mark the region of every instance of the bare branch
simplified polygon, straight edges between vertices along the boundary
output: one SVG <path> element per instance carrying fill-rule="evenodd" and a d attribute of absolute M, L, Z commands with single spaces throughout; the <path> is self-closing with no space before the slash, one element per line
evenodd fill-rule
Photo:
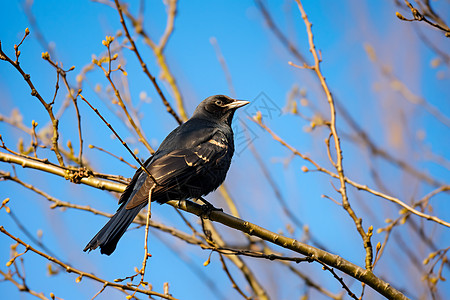
<path fill-rule="evenodd" d="M 25 243 L 25 242 L 9 233 L 3 226 L 0 226 L 0 232 L 22 245 L 27 249 L 52 262 L 60 266 L 65 269 L 67 273 L 74 273 L 79 275 L 79 278 L 89 278 L 93 280 L 112 287 L 122 291 L 131 291 L 147 295 L 157 296 L 166 299 L 175 300 L 177 299 L 171 296 L 159 293 L 153 291 L 140 289 L 127 285 L 119 284 L 115 282 L 111 282 L 100 278 L 90 273 L 85 272 L 70 266 L 66 264 L 47 254 L 36 249 L 30 245 Z"/>

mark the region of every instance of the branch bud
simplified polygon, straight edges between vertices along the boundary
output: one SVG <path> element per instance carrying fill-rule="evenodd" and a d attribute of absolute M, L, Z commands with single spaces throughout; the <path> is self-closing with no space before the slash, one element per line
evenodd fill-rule
<path fill-rule="evenodd" d="M 373 225 L 369 226 L 367 234 L 369 238 L 373 235 L 373 226 L 371 226 Z"/>
<path fill-rule="evenodd" d="M 43 52 L 42 55 L 41 55 L 43 59 L 47 60 L 51 57 L 50 56 L 48 52 Z"/>
<path fill-rule="evenodd" d="M 210 263 L 210 255 L 207 260 L 203 263 L 203 267 L 204 265 L 205 267 L 209 265 Z"/>
<path fill-rule="evenodd" d="M 258 123 L 261 123 L 262 121 L 262 115 L 260 111 L 258 111 L 254 117 L 253 115 L 253 119 Z"/>
<path fill-rule="evenodd" d="M 407 21 L 409 20 L 402 16 L 399 12 L 396 12 L 396 17 L 401 20 L 406 21 Z"/>
<path fill-rule="evenodd" d="M 114 41 L 114 37 L 110 36 L 106 36 L 105 40 L 102 41 L 102 43 L 104 46 L 109 47 L 110 44 Z"/>
<path fill-rule="evenodd" d="M 381 244 L 379 241 L 376 246 L 376 251 L 379 251 L 381 248 Z"/>

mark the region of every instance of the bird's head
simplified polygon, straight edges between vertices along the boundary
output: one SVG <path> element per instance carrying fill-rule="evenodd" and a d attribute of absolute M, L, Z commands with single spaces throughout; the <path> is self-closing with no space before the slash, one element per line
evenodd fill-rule
<path fill-rule="evenodd" d="M 201 117 L 212 118 L 216 120 L 222 121 L 226 123 L 231 127 L 231 122 L 235 112 L 237 108 L 247 105 L 250 101 L 237 100 L 224 95 L 215 95 L 207 98 L 200 103 L 197 107 L 194 112 L 193 117 Z"/>

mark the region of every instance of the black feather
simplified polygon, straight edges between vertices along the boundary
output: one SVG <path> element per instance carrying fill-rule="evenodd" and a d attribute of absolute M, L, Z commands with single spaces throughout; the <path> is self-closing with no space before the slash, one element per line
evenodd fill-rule
<path fill-rule="evenodd" d="M 175 129 L 167 136 L 153 156 L 143 164 L 156 181 L 156 185 L 144 170 L 140 169 L 136 172 L 131 181 L 121 196 L 119 202 L 120 206 L 116 213 L 109 221 L 86 246 L 84 251 L 101 248 L 101 253 L 109 255 L 114 251 L 119 240 L 139 212 L 148 202 L 149 191 L 153 187 L 151 200 L 161 204 L 171 200 L 181 200 L 201 197 L 218 188 L 225 178 L 231 162 L 234 151 L 233 133 L 231 127 L 232 118 L 236 109 L 249 103 L 245 101 L 238 101 L 223 95 L 210 96 L 200 103 L 189 120 Z"/>

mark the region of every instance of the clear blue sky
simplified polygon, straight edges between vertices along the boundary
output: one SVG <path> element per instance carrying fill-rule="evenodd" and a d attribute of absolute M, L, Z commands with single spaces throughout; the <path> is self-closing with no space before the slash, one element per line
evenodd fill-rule
<path fill-rule="evenodd" d="M 234 122 L 242 129 L 238 119 L 246 123 L 254 145 L 265 160 L 290 207 L 321 242 L 334 252 L 363 267 L 364 255 L 361 241 L 348 215 L 331 201 L 321 198 L 322 194 L 338 199 L 328 177 L 315 173 L 304 174 L 299 169 L 304 165 L 311 166 L 297 158 L 285 165 L 292 155 L 246 117 L 255 107 L 262 109 L 260 93 L 267 95 L 276 111 L 264 119 L 268 126 L 298 149 L 330 169 L 323 142 L 328 133 L 320 128 L 311 133 L 304 131 L 309 122 L 280 110 L 286 105 L 288 92 L 295 85 L 307 91 L 307 98 L 328 117 L 326 100 L 311 71 L 294 69 L 287 61 L 297 62 L 267 28 L 260 13 L 253 1 L 180 1 L 174 30 L 165 52 L 168 63 L 181 89 L 189 114 L 204 97 L 216 94 L 229 94 L 226 79 L 210 41 L 215 36 L 227 62 L 238 98 L 253 101 L 253 108 L 238 114 Z M 389 87 L 389 83 L 367 56 L 363 45 L 372 45 L 382 63 L 390 65 L 395 75 L 415 94 L 425 98 L 445 115 L 450 116 L 448 66 L 431 67 L 430 62 L 437 56 L 417 38 L 413 24 L 402 22 L 395 17 L 397 9 L 391 1 L 305 1 L 304 6 L 313 25 L 315 42 L 323 57 L 323 72 L 332 91 L 372 139 L 395 156 L 406 160 L 443 182 L 450 182 L 449 170 L 425 159 L 426 149 L 450 160 L 449 128 L 438 122 L 421 108 L 408 102 Z M 128 232 L 111 258 L 94 252 L 87 255 L 81 251 L 92 236 L 106 222 L 105 218 L 69 209 L 63 213 L 50 209 L 46 200 L 11 183 L 0 182 L 0 200 L 10 196 L 12 211 L 24 221 L 31 234 L 40 229 L 45 233 L 43 239 L 62 260 L 111 280 L 131 274 L 134 266 L 141 266 L 143 229 Z M 94 55 L 100 55 L 105 49 L 101 41 L 121 28 L 117 12 L 108 6 L 88 1 L 35 1 L 32 11 L 46 40 L 54 46 L 56 57 L 65 67 L 76 66 L 75 72 L 69 73 L 69 81 L 75 85 L 75 77 Z M 213 253 L 213 263 L 205 269 L 202 265 L 210 253 L 182 244 L 161 232 L 151 232 L 151 257 L 146 278 L 160 292 L 164 282 L 170 282 L 172 295 L 185 299 L 219 299 L 191 270 L 192 265 L 216 282 L 226 300 L 237 297 L 222 270 L 218 258 Z M 274 231 L 283 230 L 288 222 L 250 151 L 245 144 L 239 144 L 227 181 L 243 218 Z M 46 100 L 53 96 L 56 76 L 54 70 L 40 57 L 43 50 L 24 12 L 22 1 L 3 1 L 0 13 L 0 35 L 3 51 L 12 56 L 14 44 L 19 42 L 26 27 L 33 31 L 21 47 L 21 64 Z M 371 160 L 367 151 L 362 151 L 343 138 L 344 164 L 348 176 L 359 182 L 375 186 L 369 171 L 371 165 L 382 170 L 383 180 L 393 195 L 409 202 L 413 195 L 426 195 L 433 187 L 418 184 L 416 179 L 399 171 L 382 160 Z M 141 92 L 145 91 L 152 100 L 140 109 L 143 127 L 153 146 L 157 146 L 177 124 L 166 112 L 149 81 L 142 73 L 135 57 L 128 52 L 126 66 L 132 100 L 137 103 Z M 0 114 L 10 116 L 14 109 L 19 109 L 28 127 L 33 119 L 43 126 L 49 118 L 17 72 L 5 62 L 0 62 Z M 34 171 L 16 169 L 21 179 L 51 193 L 56 198 L 112 212 L 116 209 L 115 199 L 103 192 Z M 37 291 L 52 292 L 65 299 L 90 299 L 101 286 L 86 279 L 74 287 L 75 275 L 59 274 L 50 279 L 44 275 L 47 262 L 30 253 L 25 256 L 28 285 Z M 267 5 L 277 23 L 307 59 L 311 61 L 304 24 L 294 1 L 268 1 Z M 385 218 L 397 218 L 399 208 L 383 200 L 349 188 L 350 198 L 366 226 L 383 227 Z M 271 269 L 264 261 L 246 260 L 268 287 L 274 300 L 298 298 L 305 291 L 302 283 L 291 275 L 282 287 L 276 278 L 285 274 L 281 266 Z M 81 102 L 85 143 L 105 148 L 132 161 L 100 120 Z M 84 95 L 101 110 L 122 136 L 131 138 L 129 132 L 94 93 L 91 87 L 98 83 L 106 87 L 105 77 L 97 70 L 88 75 L 89 83 L 84 86 Z M 145 28 L 151 37 L 159 38 L 165 28 L 166 16 L 162 1 L 146 1 Z M 85 147 L 86 158 L 101 172 L 132 177 L 133 170 L 103 154 Z M 71 140 L 77 152 L 78 142 L 74 112 L 71 106 L 60 121 L 63 144 Z M 153 206 L 154 219 L 185 229 L 179 218 L 169 206 Z M 379 272 L 401 288 L 411 284 L 402 280 L 404 272 L 413 272 L 412 279 L 420 282 L 420 274 L 412 268 L 392 268 L 391 273 Z M 450 221 L 448 195 L 441 195 L 433 201 L 435 215 Z M 409 261 L 394 247 L 387 249 L 380 270 L 398 261 L 407 266 Z M 0 133 L 7 144 L 15 149 L 20 132 L 0 122 Z M 305 270 L 331 285 L 333 292 L 340 292 L 340 286 L 317 266 L 304 265 Z M 32 299 L 30 295 L 20 293 L 10 282 L 0 282 L 5 299 Z M 421 23 L 420 28 L 440 49 L 450 49 L 448 40 Z M 160 74 L 153 53 L 139 41 L 140 51 L 154 76 Z M 11 240 L 0 235 L 0 268 L 5 271 Z M 0 213 L 1 225 L 27 241 L 3 209 Z M 434 230 L 440 248 L 447 247 L 450 239 L 449 230 L 438 226 Z M 222 198 L 217 192 L 208 196 L 211 201 L 226 209 Z M 240 235 L 231 230 L 225 230 L 226 239 L 243 241 Z M 108 291 L 98 298 L 122 297 L 120 293 Z M 350 130 L 338 115 L 338 127 L 347 134 Z M 417 249 L 418 258 L 423 259 L 430 252 L 425 249 Z M 149 156 L 144 147 L 132 144 L 140 150 L 140 158 Z M 62 83 L 56 107 L 63 101 L 64 88 Z M 373 244 L 384 240 L 384 234 L 374 235 Z M 168 99 L 173 99 L 165 84 L 160 82 Z M 417 132 L 426 132 L 423 140 L 417 140 Z M 360 285 L 349 280 L 353 289 L 359 291 Z M 408 247 L 414 248 L 415 240 L 406 240 Z M 301 239 L 301 230 L 297 229 L 295 237 Z M 135 12 L 138 4 L 132 3 L 131 10 Z M 12 171 L 4 163 L 1 170 Z M 440 11 L 448 20 L 449 12 Z"/>

